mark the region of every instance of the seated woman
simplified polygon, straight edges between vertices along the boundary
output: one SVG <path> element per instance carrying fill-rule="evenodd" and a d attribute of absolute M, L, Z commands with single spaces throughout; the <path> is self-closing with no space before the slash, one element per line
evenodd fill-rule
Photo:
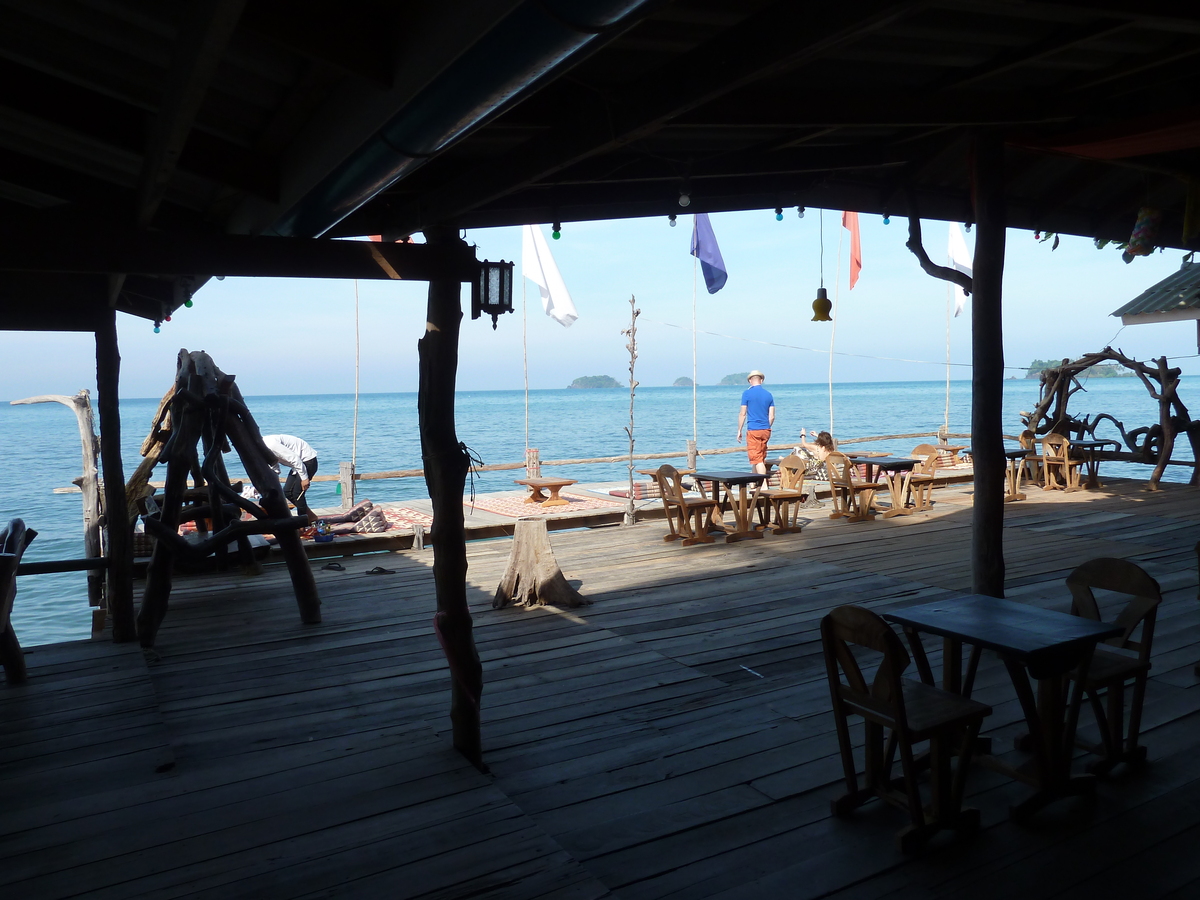
<path fill-rule="evenodd" d="M 806 432 L 815 439 L 815 443 L 809 443 L 806 438 L 804 429 L 801 429 L 801 440 L 794 452 L 809 461 L 805 471 L 805 477 L 810 480 L 829 481 L 829 476 L 826 468 L 825 461 L 829 454 L 834 451 L 835 447 L 831 434 L 827 431 L 818 432 L 814 431 Z M 804 508 L 816 508 L 821 505 L 820 501 L 815 499 L 815 491 L 804 504 Z"/>

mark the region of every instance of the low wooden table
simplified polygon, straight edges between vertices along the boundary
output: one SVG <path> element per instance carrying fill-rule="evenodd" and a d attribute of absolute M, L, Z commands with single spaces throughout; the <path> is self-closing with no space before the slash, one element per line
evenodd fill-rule
<path fill-rule="evenodd" d="M 963 450 L 968 449 L 966 445 L 957 445 L 937 444 L 936 447 L 939 453 L 939 467 L 941 467 L 941 454 L 946 453 L 950 454 L 950 466 L 954 466 L 960 464 L 959 453 Z"/>
<path fill-rule="evenodd" d="M 569 501 L 559 497 L 559 493 L 562 488 L 578 483 L 575 479 L 542 477 L 515 480 L 515 483 L 526 486 L 531 490 L 531 495 L 525 499 L 525 503 L 539 503 L 544 507 L 563 505 L 569 505 Z M 548 497 L 542 493 L 543 488 L 549 491 Z"/>
<path fill-rule="evenodd" d="M 1001 657 L 1009 673 L 1029 729 L 1029 747 L 1035 755 L 1033 767 L 1015 767 L 993 757 L 981 757 L 979 762 L 1034 787 L 1035 793 L 1009 811 L 1014 820 L 1021 819 L 1055 799 L 1094 789 L 1094 776 L 1071 776 L 1070 770 L 1082 691 L 1097 641 L 1120 634 L 1120 627 L 1026 604 L 982 595 L 958 595 L 944 600 L 885 613 L 883 618 L 901 625 L 909 639 L 918 672 L 925 683 L 933 684 L 932 672 L 918 633 L 924 632 L 944 637 L 943 689 L 970 697 L 981 649 L 990 649 Z M 973 645 L 967 672 L 963 675 L 961 650 L 963 643 Z M 1067 698 L 1067 673 L 1079 671 L 1071 696 Z M 1030 679 L 1037 682 L 1036 698 Z"/>

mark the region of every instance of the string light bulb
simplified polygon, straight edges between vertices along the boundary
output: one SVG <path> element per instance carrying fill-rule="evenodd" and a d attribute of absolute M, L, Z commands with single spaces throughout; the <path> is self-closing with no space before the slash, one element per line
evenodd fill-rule
<path fill-rule="evenodd" d="M 803 219 L 805 215 L 806 208 L 802 206 L 797 207 L 797 212 L 798 218 Z"/>
<path fill-rule="evenodd" d="M 153 330 L 155 334 L 161 333 L 161 323 L 158 321 L 156 321 Z"/>
<path fill-rule="evenodd" d="M 194 304 L 193 300 L 190 297 L 184 300 L 184 304 L 185 308 L 192 308 Z"/>
<path fill-rule="evenodd" d="M 964 228 L 966 233 L 971 233 L 972 227 L 972 222 L 964 223 Z"/>
<path fill-rule="evenodd" d="M 555 222 L 552 226 L 552 239 L 557 240 L 561 239 L 561 223 Z"/>
<path fill-rule="evenodd" d="M 690 206 L 691 201 L 690 194 L 686 188 L 681 188 L 678 200 L 679 206 L 685 208 Z"/>
<path fill-rule="evenodd" d="M 668 215 L 669 223 L 669 227 L 676 227 L 677 223 L 677 215 L 673 213 Z"/>
<path fill-rule="evenodd" d="M 890 225 L 890 215 L 887 211 L 883 215 L 882 221 L 884 225 Z"/>
<path fill-rule="evenodd" d="M 166 322 L 171 322 L 173 318 L 169 315 L 167 315 L 164 320 Z"/>
<path fill-rule="evenodd" d="M 783 221 L 783 215 L 782 208 L 775 208 L 775 217 L 776 221 Z"/>

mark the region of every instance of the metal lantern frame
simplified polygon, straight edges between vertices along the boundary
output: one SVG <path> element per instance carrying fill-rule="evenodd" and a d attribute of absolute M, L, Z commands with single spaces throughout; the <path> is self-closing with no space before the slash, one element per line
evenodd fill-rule
<path fill-rule="evenodd" d="M 513 312 L 513 275 L 514 263 L 505 261 L 494 262 L 487 260 L 479 262 L 479 269 L 476 277 L 472 284 L 472 320 L 477 319 L 484 314 L 491 315 L 494 329 L 496 329 L 499 315 Z"/>

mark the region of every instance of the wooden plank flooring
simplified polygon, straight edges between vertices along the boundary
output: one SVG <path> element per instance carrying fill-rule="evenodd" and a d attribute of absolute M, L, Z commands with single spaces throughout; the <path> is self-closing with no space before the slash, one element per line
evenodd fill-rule
<path fill-rule="evenodd" d="M 814 517 L 802 534 L 688 548 L 662 542 L 663 523 L 557 532 L 552 539 L 560 564 L 593 605 L 573 611 L 490 609 L 490 600 L 507 558 L 507 538 L 470 544 L 469 588 L 486 682 L 483 706 L 486 776 L 465 763 L 449 746 L 448 675 L 432 627 L 431 551 L 349 558 L 342 573 L 315 568 L 325 622 L 302 626 L 281 566 L 257 578 L 202 576 L 179 582 L 155 652 L 98 641 L 32 648 L 27 686 L 0 688 L 0 883 L 7 894 L 31 898 L 100 897 L 725 898 L 1200 897 L 1200 692 L 1192 667 L 1200 657 L 1200 612 L 1194 544 L 1200 537 L 1200 492 L 1173 484 L 1153 495 L 1136 483 L 1115 482 L 1102 493 L 1042 494 L 1006 508 L 1007 595 L 1015 599 L 1065 610 L 1064 575 L 1083 560 L 1103 555 L 1133 559 L 1158 578 L 1165 591 L 1144 725 L 1152 763 L 1141 773 L 1118 773 L 1101 786 L 1094 805 L 1060 802 L 1021 828 L 1008 822 L 1007 809 L 1025 790 L 990 771 L 972 773 L 970 802 L 983 810 L 984 832 L 961 844 L 949 837 L 918 859 L 905 859 L 893 847 L 903 815 L 873 803 L 846 822 L 828 816 L 841 772 L 817 634 L 821 616 L 843 602 L 884 609 L 969 590 L 970 488 L 939 489 L 933 513 L 860 525 Z M 1021 729 L 1021 713 L 1002 667 L 985 659 L 975 691 L 995 709 L 985 726 L 1002 750 Z M 367 574 L 382 562 L 394 574 Z"/>

